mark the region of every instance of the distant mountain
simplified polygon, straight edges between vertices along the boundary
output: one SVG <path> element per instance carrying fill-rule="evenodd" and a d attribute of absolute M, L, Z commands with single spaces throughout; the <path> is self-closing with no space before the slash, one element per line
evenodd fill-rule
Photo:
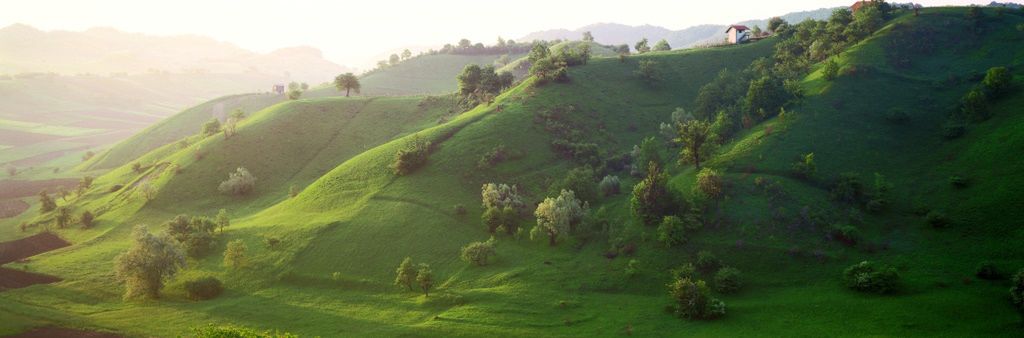
<path fill-rule="evenodd" d="M 709 24 L 694 26 L 675 31 L 662 27 L 649 25 L 633 26 L 614 23 L 600 23 L 588 25 L 574 30 L 562 29 L 555 29 L 535 32 L 518 39 L 518 41 L 549 40 L 561 39 L 566 40 L 579 40 L 583 33 L 589 31 L 593 34 L 596 42 L 615 45 L 626 44 L 632 48 L 633 44 L 641 39 L 646 37 L 652 45 L 658 40 L 665 39 L 675 48 L 687 47 L 708 42 L 724 40 L 726 36 L 725 31 L 729 24 L 742 24 L 752 27 L 756 25 L 764 28 L 767 24 L 768 19 L 750 20 L 740 22 L 717 25 Z M 822 8 L 816 10 L 791 13 L 780 16 L 785 20 L 792 23 L 796 23 L 808 19 L 826 19 L 835 8 Z"/>
<path fill-rule="evenodd" d="M 320 51 L 311 47 L 296 47 L 280 49 L 266 54 L 255 53 L 226 42 L 221 42 L 207 37 L 191 35 L 169 36 L 156 36 L 124 32 L 111 28 L 94 28 L 80 32 L 64 31 L 42 31 L 24 24 L 14 24 L 0 30 L 0 73 L 13 74 L 35 72 L 52 72 L 64 74 L 94 73 L 105 75 L 109 73 L 127 73 L 131 74 L 160 72 L 179 73 L 260 73 L 303 82 L 318 83 L 329 80 L 339 73 L 352 70 L 323 59 Z"/>

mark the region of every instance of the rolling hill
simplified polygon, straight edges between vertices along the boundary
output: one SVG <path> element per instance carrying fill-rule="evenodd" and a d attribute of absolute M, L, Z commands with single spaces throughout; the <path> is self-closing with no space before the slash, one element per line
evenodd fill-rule
<path fill-rule="evenodd" d="M 558 149 L 559 130 L 569 130 L 575 142 L 592 143 L 602 159 L 624 158 L 645 136 L 655 136 L 677 106 L 693 110 L 700 89 L 726 69 L 738 70 L 789 45 L 775 37 L 746 45 L 652 53 L 617 58 L 598 58 L 569 70 L 569 82 L 537 85 L 531 77 L 497 97 L 493 103 L 456 114 L 450 97 L 311 98 L 277 104 L 250 115 L 232 138 L 207 137 L 184 149 L 158 148 L 140 158 L 146 167 L 135 172 L 126 164 L 97 179 L 96 186 L 67 205 L 97 211 L 101 225 L 88 230 L 53 230 L 74 244 L 9 266 L 61 277 L 65 281 L 0 292 L 0 316 L 16 320 L 0 322 L 0 333 L 13 333 L 44 324 L 104 329 L 136 335 L 175 336 L 207 323 L 229 324 L 323 336 L 667 336 L 1018 336 L 1018 318 L 1006 301 L 1006 281 L 974 279 L 975 265 L 987 260 L 1005 272 L 1024 267 L 1018 209 L 1023 161 L 1013 156 L 1022 145 L 1020 128 L 1024 126 L 1020 32 L 1006 28 L 1024 24 L 1024 16 L 983 11 L 984 21 L 970 21 L 965 8 L 928 8 L 918 16 L 904 12 L 833 59 L 841 69 L 828 81 L 823 63 L 794 83 L 803 95 L 777 115 L 743 129 L 721 145 L 704 165 L 722 172 L 724 197 L 704 205 L 703 227 L 684 244 L 668 248 L 656 240 L 656 228 L 642 225 L 630 212 L 629 188 L 639 181 L 621 168 L 605 167 L 623 180 L 624 194 L 595 197 L 589 205 L 596 218 L 585 229 L 554 246 L 522 236 L 496 234 L 497 257 L 487 266 L 473 266 L 458 259 L 461 246 L 491 237 L 481 222 L 481 185 L 488 182 L 518 184 L 529 206 L 552 195 L 551 186 L 580 164 Z M 136 224 L 158 225 L 176 214 L 211 215 L 228 208 L 233 223 L 220 237 L 214 254 L 189 261 L 189 267 L 171 281 L 159 301 L 123 301 L 112 274 L 112 259 L 128 247 L 130 228 Z M 715 294 L 728 305 L 726 316 L 714 321 L 686 321 L 667 311 L 669 270 L 692 261 L 704 250 L 711 250 L 725 265 L 743 270 L 745 288 L 734 294 Z M 992 118 L 969 124 L 961 138 L 943 138 L 943 126 L 963 95 L 997 65 L 1010 68 L 1014 90 L 990 104 Z M 859 294 L 843 286 L 843 269 L 865 260 L 893 265 L 904 282 L 901 291 L 890 295 Z M 876 173 L 889 183 L 889 208 L 875 211 L 833 198 L 838 185 L 857 175 L 864 186 L 875 187 Z M 436 289 L 427 297 L 393 285 L 395 269 L 404 257 L 432 266 Z M 417 139 L 432 142 L 425 167 L 398 177 L 391 167 L 398 152 Z M 215 185 L 241 165 L 258 177 L 255 194 L 244 197 L 218 195 Z M 203 275 L 223 279 L 228 291 L 212 301 L 186 301 L 183 283 Z M 672 191 L 691 197 L 697 171 L 690 165 L 668 165 Z M 237 270 L 223 268 L 221 252 L 231 239 L 248 244 L 249 267 Z M 19 221 L 49 222 L 50 214 L 0 221 L 0 240 L 25 237 L 13 227 Z M 793 173 L 792 162 L 814 152 L 818 170 L 805 178 Z M 650 85 L 635 74 L 641 63 L 658 66 L 662 81 Z M 837 239 L 828 232 L 834 224 L 856 227 L 857 243 Z M 500 147 L 516 155 L 492 166 L 480 166 L 482 157 Z M 949 215 L 943 227 L 929 226 L 934 211 Z M 658 152 L 672 160 L 678 150 L 659 146 Z M 147 185 L 157 189 L 150 200 L 138 193 Z M 534 219 L 526 216 L 519 226 L 528 227 Z"/>

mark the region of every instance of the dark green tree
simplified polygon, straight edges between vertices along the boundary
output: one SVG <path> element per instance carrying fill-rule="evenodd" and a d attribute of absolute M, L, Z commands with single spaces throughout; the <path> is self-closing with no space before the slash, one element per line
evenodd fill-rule
<path fill-rule="evenodd" d="M 353 73 L 349 72 L 344 74 L 338 75 L 334 80 L 334 84 L 336 88 L 340 91 L 344 90 L 346 94 L 346 97 L 349 97 L 351 91 L 355 91 L 358 95 L 360 92 L 361 85 L 357 77 Z"/>

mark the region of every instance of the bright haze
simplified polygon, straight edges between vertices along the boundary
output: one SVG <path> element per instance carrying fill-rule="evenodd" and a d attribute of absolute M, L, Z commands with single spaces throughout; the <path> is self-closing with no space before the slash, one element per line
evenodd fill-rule
<path fill-rule="evenodd" d="M 207 36 L 258 52 L 266 53 L 282 47 L 307 45 L 321 49 L 328 61 L 365 70 L 387 55 L 405 48 L 420 51 L 467 38 L 475 42 L 493 43 L 499 36 L 514 39 L 535 31 L 554 28 L 574 28 L 598 22 L 612 22 L 630 25 L 648 24 L 678 29 L 700 24 L 723 24 L 750 19 L 759 19 L 801 10 L 849 5 L 853 0 L 723 1 L 657 1 L 645 0 L 599 3 L 578 0 L 562 1 L 525 0 L 514 2 L 456 0 L 410 1 L 266 1 L 183 0 L 170 2 L 111 0 L 82 1 L 37 0 L 33 1 L 8 2 L 0 13 L 0 26 L 22 23 L 44 30 L 83 30 L 94 27 L 112 27 L 124 31 L 160 35 L 194 34 Z M 980 4 L 988 2 L 961 0 L 919 0 L 925 6 Z"/>

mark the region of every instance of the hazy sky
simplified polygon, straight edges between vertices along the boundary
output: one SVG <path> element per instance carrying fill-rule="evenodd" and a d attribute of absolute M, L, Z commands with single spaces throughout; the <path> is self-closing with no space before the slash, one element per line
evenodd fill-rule
<path fill-rule="evenodd" d="M 591 23 L 610 22 L 634 25 L 649 24 L 678 29 L 705 23 L 722 24 L 826 7 L 849 5 L 854 0 L 778 0 L 738 1 L 676 0 L 653 1 L 515 0 L 490 1 L 452 0 L 367 1 L 235 0 L 183 0 L 161 1 L 129 0 L 29 0 L 25 1 L 1 0 L 0 27 L 20 22 L 46 30 L 82 30 L 97 26 L 113 27 L 125 31 L 164 35 L 198 34 L 233 43 L 254 51 L 267 52 L 280 47 L 307 45 L 321 49 L 327 58 L 337 63 L 363 68 L 402 47 L 434 47 L 463 38 L 492 44 L 498 36 L 515 39 L 533 31 L 556 28 L 574 29 Z M 975 0 L 917 0 L 927 6 L 990 2 Z"/>

